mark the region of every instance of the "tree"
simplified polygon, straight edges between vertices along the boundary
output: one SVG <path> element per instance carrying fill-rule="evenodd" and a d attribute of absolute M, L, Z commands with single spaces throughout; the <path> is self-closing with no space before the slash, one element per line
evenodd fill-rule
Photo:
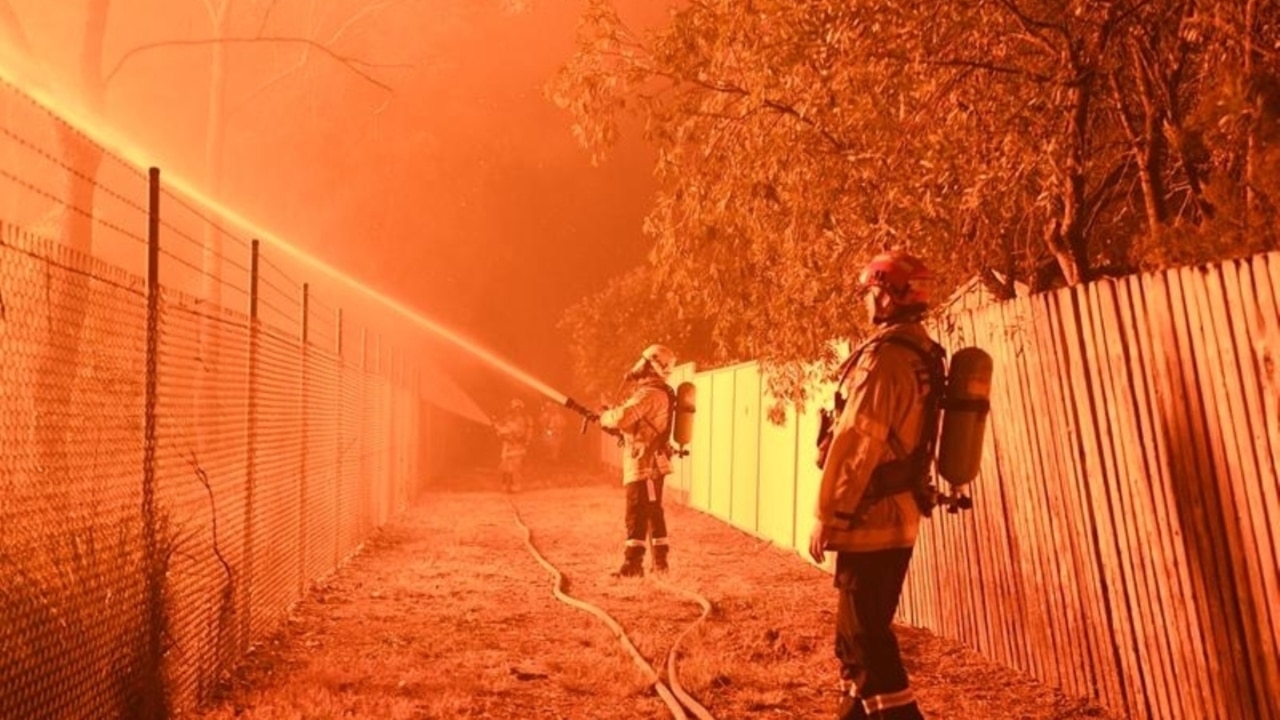
<path fill-rule="evenodd" d="M 1275 24 L 1273 6 L 1262 20 L 1237 19 L 1230 3 L 1137 0 L 1103 3 L 1045 0 L 976 0 L 939 6 L 877 0 L 855 3 L 785 0 L 698 0 L 672 12 L 669 25 L 640 37 L 624 25 L 609 0 L 592 0 L 581 20 L 578 49 L 548 88 L 553 99 L 572 113 L 577 138 L 600 158 L 618 135 L 621 117 L 637 114 L 658 151 L 659 196 L 646 227 L 656 243 L 651 261 L 685 306 L 707 318 L 723 354 L 785 364 L 822 359 L 831 339 L 855 332 L 848 300 L 857 266 L 875 250 L 896 245 L 923 255 L 944 272 L 943 290 L 975 272 L 1008 294 L 1015 279 L 1041 289 L 1130 271 L 1170 246 L 1199 247 L 1215 204 L 1211 189 L 1230 183 L 1232 161 L 1206 162 L 1216 149 L 1231 158 L 1254 157 L 1243 149 L 1265 123 L 1252 124 L 1235 139 L 1214 136 L 1207 109 L 1222 50 L 1233 45 L 1226 28 L 1259 59 Z M 1263 115 L 1247 92 L 1239 94 L 1251 120 Z"/>
<path fill-rule="evenodd" d="M 613 279 L 598 293 L 583 299 L 565 311 L 559 326 L 568 339 L 574 375 L 588 402 L 595 399 L 614 401 L 622 375 L 635 363 L 643 349 L 653 343 L 667 344 L 676 352 L 680 362 L 697 362 L 709 356 L 708 347 L 697 341 L 696 324 L 683 315 L 656 283 L 649 266 L 641 266 Z"/>
<path fill-rule="evenodd" d="M 103 81 L 108 84 L 133 58 L 155 52 L 208 49 L 210 57 L 203 153 L 204 163 L 203 188 L 211 197 L 220 198 L 224 189 L 226 148 L 231 121 L 239 110 L 310 67 L 313 57 L 319 57 L 357 77 L 386 97 L 393 89 L 369 73 L 370 68 L 384 66 L 338 50 L 340 41 L 353 27 L 406 0 L 366 0 L 321 37 L 316 27 L 307 27 L 301 32 L 273 29 L 273 21 L 280 17 L 281 2 L 273 0 L 260 10 L 254 8 L 239 19 L 233 11 L 244 6 L 232 0 L 203 0 L 209 23 L 209 37 L 189 39 L 161 39 L 135 46 L 121 54 Z M 222 384 L 218 378 L 223 369 L 221 359 L 224 336 L 221 320 L 206 315 L 200 327 L 200 352 L 202 372 L 193 400 L 199 428 L 210 427 L 205 416 L 221 406 L 216 396 Z M 239 99 L 231 98 L 229 53 L 235 47 L 272 47 L 296 53 L 295 59 L 257 83 Z M 216 308 L 224 307 L 223 288 L 227 281 L 224 270 L 226 250 L 222 218 L 209 217 L 204 225 L 201 299 Z M 236 20 L 254 25 L 255 31 L 241 33 L 236 30 Z M 204 436 L 199 436 L 198 457 L 205 457 Z M 309 16 L 316 16 L 319 2 L 310 0 Z M 330 2 L 325 10 L 334 10 L 343 3 Z"/>
<path fill-rule="evenodd" d="M 246 13 L 239 21 L 257 26 L 254 32 L 240 33 L 235 30 L 237 17 L 233 10 L 241 6 L 233 0 L 204 0 L 210 31 L 208 37 L 189 39 L 162 39 L 135 46 L 121 55 L 105 78 L 106 84 L 134 58 L 158 51 L 205 48 L 210 52 L 209 80 L 204 140 L 204 191 L 216 199 L 222 195 L 225 172 L 225 150 L 230 122 L 236 113 L 266 92 L 308 68 L 313 58 L 322 58 L 353 74 L 385 95 L 393 92 L 390 86 L 370 74 L 369 69 L 391 66 L 341 52 L 337 45 L 352 28 L 407 0 L 366 0 L 322 38 L 316 29 L 310 27 L 301 32 L 289 30 L 272 31 L 272 21 L 281 15 L 279 0 L 271 0 L 258 14 Z M 236 102 L 230 96 L 229 55 L 232 48 L 249 46 L 268 46 L 297 51 L 296 59 L 261 81 Z M 221 285 L 223 281 L 223 246 L 221 234 L 210 228 L 206 233 L 204 256 L 205 285 L 201 292 L 205 300 L 216 306 L 221 306 Z M 310 16 L 318 12 L 318 0 L 310 0 Z M 337 10 L 342 3 L 330 2 L 327 11 Z"/>
<path fill-rule="evenodd" d="M 594 150 L 604 150 L 617 134 L 618 112 L 634 101 L 645 114 L 647 133 L 660 149 L 656 172 L 664 188 L 646 227 L 655 240 L 654 260 L 660 278 L 670 285 L 680 306 L 693 316 L 715 317 L 711 336 L 721 359 L 816 353 L 826 346 L 825 333 L 807 333 L 808 328 L 829 329 L 847 316 L 840 304 L 823 302 L 831 293 L 826 278 L 850 278 L 839 270 L 868 243 L 853 244 L 847 228 L 865 227 L 879 197 L 862 193 L 870 166 L 878 161 L 862 139 L 846 135 L 844 123 L 834 123 L 825 99 L 835 90 L 834 55 L 800 68 L 788 51 L 817 31 L 818 23 L 805 24 L 803 8 L 788 20 L 763 12 L 740 12 L 726 4 L 695 4 L 673 17 L 672 27 L 646 45 L 624 28 L 609 3 L 593 2 L 584 20 L 581 50 L 552 89 L 557 101 L 575 111 L 577 135 Z M 809 12 L 818 13 L 828 5 L 814 4 Z M 798 312 L 813 322 L 794 322 Z M 846 14 L 833 2 L 831 13 Z M 869 106 L 867 120 L 878 109 Z"/>
<path fill-rule="evenodd" d="M 81 331 L 85 323 L 89 288 L 89 276 L 78 272 L 52 272 L 45 275 L 48 314 L 47 341 L 43 343 L 33 370 L 34 390 L 37 406 L 33 425 L 39 472 L 45 482 L 60 485 L 71 479 L 72 471 L 67 454 L 67 432 L 76 414 L 72 402 Z M 52 229 L 56 240 L 74 252 L 87 257 L 93 251 L 95 178 L 103 158 L 102 148 L 67 124 L 57 123 L 53 126 L 62 173 L 61 202 L 51 209 L 44 224 Z M 91 112 L 100 112 L 105 93 L 101 81 L 103 34 L 111 0 L 88 0 L 84 34 L 77 55 L 77 79 L 82 100 Z M 0 28 L 3 38 L 40 69 L 23 26 L 7 0 L 0 0 Z"/>
<path fill-rule="evenodd" d="M 112 8 L 110 0 L 86 0 L 73 92 L 92 118 L 110 118 L 108 99 L 112 80 L 139 54 L 204 47 L 211 51 L 204 147 L 206 191 L 216 198 L 221 191 L 228 122 L 237 107 L 228 103 L 228 50 L 235 46 L 266 45 L 300 49 L 296 63 L 260 84 L 242 100 L 242 105 L 306 66 L 313 55 L 327 58 L 387 94 L 392 89 L 368 73 L 377 64 L 334 50 L 334 46 L 352 27 L 405 0 L 370 0 L 355 10 L 325 38 L 282 32 L 268 35 L 269 21 L 280 3 L 270 2 L 255 20 L 256 32 L 237 35 L 232 31 L 233 0 L 209 0 L 205 4 L 211 24 L 209 38 L 163 39 L 135 46 L 123 52 L 108 70 L 102 54 Z M 40 468 L 47 477 L 66 478 L 71 473 L 63 436 L 74 413 L 71 406 L 81 333 L 87 309 L 89 278 L 80 272 L 49 275 L 50 339 L 44 345 L 35 371 L 35 392 L 40 410 L 35 419 Z M 87 257 L 94 252 L 94 211 L 98 169 L 103 159 L 103 149 L 68 124 L 57 122 L 53 127 L 64 172 L 61 200 L 43 225 L 53 228 L 56 241 Z M 0 31 L 11 46 L 17 48 L 43 83 L 51 85 L 54 73 L 30 44 L 20 16 L 7 0 L 0 0 Z M 224 249 L 222 233 L 211 222 L 205 227 L 203 299 L 218 307 L 222 302 Z M 216 371 L 221 340 L 217 321 L 202 326 L 201 346 L 206 372 Z M 214 403 L 197 401 L 201 409 Z M 202 383 L 201 400 L 207 391 Z"/>
<path fill-rule="evenodd" d="M 1243 254 L 1280 248 L 1276 227 L 1280 214 L 1280 155 L 1275 146 L 1280 137 L 1280 23 L 1280 6 L 1266 0 L 1239 2 L 1212 2 L 1198 8 L 1186 31 L 1200 48 L 1203 60 L 1199 91 L 1189 104 L 1192 145 L 1210 180 L 1207 192 L 1219 208 L 1205 234 L 1211 253 Z"/>

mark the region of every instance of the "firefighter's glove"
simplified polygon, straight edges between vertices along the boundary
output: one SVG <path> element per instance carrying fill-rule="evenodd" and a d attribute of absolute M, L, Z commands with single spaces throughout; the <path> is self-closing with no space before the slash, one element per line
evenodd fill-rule
<path fill-rule="evenodd" d="M 592 412 L 585 407 L 580 405 L 575 408 L 583 417 L 580 429 L 580 434 L 585 435 L 591 422 L 598 422 L 600 417 L 599 414 Z"/>
<path fill-rule="evenodd" d="M 810 557 L 815 563 L 820 565 L 825 562 L 826 547 L 831 535 L 831 529 L 827 527 L 823 522 L 819 521 L 812 527 L 809 543 L 809 553 Z"/>

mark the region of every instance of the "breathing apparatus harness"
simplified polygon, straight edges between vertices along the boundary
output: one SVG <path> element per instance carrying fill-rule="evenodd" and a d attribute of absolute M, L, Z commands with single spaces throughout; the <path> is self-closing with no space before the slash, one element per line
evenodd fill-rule
<path fill-rule="evenodd" d="M 664 455 L 669 458 L 674 456 L 687 455 L 689 451 L 676 449 L 672 444 L 672 440 L 675 423 L 675 415 L 677 408 L 677 392 L 655 372 L 646 367 L 644 371 L 627 373 L 620 389 L 628 383 L 639 383 L 651 377 L 658 382 L 645 383 L 647 387 L 660 388 L 664 392 L 667 402 L 665 428 L 660 429 L 647 417 L 640 418 L 653 432 L 653 436 L 645 446 L 650 455 Z M 620 431 L 611 429 L 605 431 L 616 436 L 619 447 L 624 446 L 624 439 Z"/>
<path fill-rule="evenodd" d="M 928 349 L 905 337 L 887 334 L 869 340 L 856 350 L 840 367 L 832 409 L 820 410 L 817 467 L 824 467 L 833 437 L 835 423 L 842 413 L 848 400 L 841 391 L 845 381 L 866 352 L 887 343 L 908 349 L 919 357 L 926 369 L 929 389 L 924 400 L 924 416 L 920 440 L 909 454 L 891 427 L 887 441 L 896 458 L 876 466 L 855 515 L 883 498 L 910 491 L 922 515 L 929 518 L 940 498 L 932 481 L 932 470 L 946 385 L 945 348 L 930 340 Z"/>

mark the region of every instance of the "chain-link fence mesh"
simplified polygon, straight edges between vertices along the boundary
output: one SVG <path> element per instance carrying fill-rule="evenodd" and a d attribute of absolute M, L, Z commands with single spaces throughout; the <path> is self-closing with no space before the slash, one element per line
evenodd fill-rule
<path fill-rule="evenodd" d="M 311 582 L 331 572 L 411 497 L 420 449 L 419 400 L 411 361 L 384 346 L 379 335 L 345 329 L 341 311 L 302 287 L 300 276 L 200 201 L 156 185 L 148 174 L 111 154 L 9 85 L 0 87 L 0 718 L 160 718 L 210 697 L 253 642 L 272 630 Z"/>

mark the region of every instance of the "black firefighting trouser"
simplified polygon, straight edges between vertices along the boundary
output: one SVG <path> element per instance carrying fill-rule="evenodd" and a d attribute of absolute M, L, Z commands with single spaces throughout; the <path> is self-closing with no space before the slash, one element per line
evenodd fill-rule
<path fill-rule="evenodd" d="M 628 547 L 645 547 L 647 537 L 651 538 L 655 547 L 666 546 L 667 533 L 662 498 L 664 478 L 659 477 L 653 480 L 632 482 L 625 485 L 626 501 L 625 521 Z"/>
<path fill-rule="evenodd" d="M 914 701 L 892 626 L 913 548 L 868 552 L 838 552 L 834 583 L 839 592 L 835 652 L 841 664 L 841 678 L 851 685 L 850 693 L 863 701 L 869 717 L 886 720 L 914 720 L 922 717 Z"/>

